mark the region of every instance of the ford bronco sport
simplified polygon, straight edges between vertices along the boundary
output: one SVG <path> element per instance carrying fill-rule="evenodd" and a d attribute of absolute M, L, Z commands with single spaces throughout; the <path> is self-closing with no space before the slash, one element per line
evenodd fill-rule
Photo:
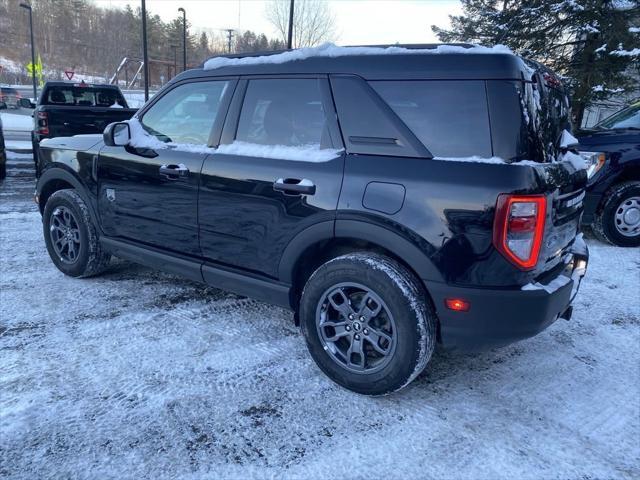
<path fill-rule="evenodd" d="M 586 174 L 561 142 L 568 124 L 568 103 L 559 81 L 550 72 L 503 49 L 467 46 L 347 47 L 327 46 L 258 56 L 213 58 L 201 68 L 182 73 L 167 85 L 128 122 L 110 124 L 102 135 L 43 140 L 41 144 L 41 172 L 35 196 L 43 216 L 44 238 L 53 263 L 66 275 L 85 278 L 104 271 L 112 254 L 294 310 L 316 364 L 336 383 L 363 394 L 384 394 L 403 388 L 425 368 L 437 342 L 451 349 L 468 350 L 503 345 L 535 335 L 560 317 L 570 318 L 572 301 L 586 268 L 588 253 L 579 231 Z"/>

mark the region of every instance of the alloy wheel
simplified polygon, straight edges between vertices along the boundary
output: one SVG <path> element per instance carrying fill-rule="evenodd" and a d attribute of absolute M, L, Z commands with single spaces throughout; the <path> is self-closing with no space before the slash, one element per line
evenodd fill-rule
<path fill-rule="evenodd" d="M 63 205 L 55 208 L 50 218 L 49 225 L 50 236 L 54 250 L 61 261 L 68 264 L 72 264 L 77 261 L 80 251 L 80 231 L 78 223 L 72 211 Z"/>
<path fill-rule="evenodd" d="M 395 351 L 397 331 L 393 316 L 383 300 L 371 289 L 359 283 L 341 283 L 330 288 L 321 296 L 316 313 L 316 324 L 320 340 L 324 349 L 333 360 L 349 371 L 369 374 L 380 370 L 386 366 L 392 358 Z"/>

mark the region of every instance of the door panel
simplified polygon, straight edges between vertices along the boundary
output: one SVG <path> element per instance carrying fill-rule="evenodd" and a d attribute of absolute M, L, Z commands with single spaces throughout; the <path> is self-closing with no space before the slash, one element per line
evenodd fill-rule
<path fill-rule="evenodd" d="M 171 150 L 158 150 L 156 158 L 147 158 L 127 151 L 121 147 L 105 147 L 100 154 L 98 166 L 99 189 L 98 206 L 104 231 L 107 235 L 121 237 L 192 255 L 200 255 L 198 240 L 197 215 L 197 196 L 200 171 L 207 155 Z M 161 167 L 183 165 L 189 171 L 174 175 L 168 175 L 160 172 Z"/>
<path fill-rule="evenodd" d="M 321 221 L 334 219 L 339 195 L 344 161 L 342 155 L 330 161 L 315 163 L 221 154 L 216 153 L 206 159 L 202 173 L 199 200 L 200 239 L 203 255 L 212 261 L 261 273 L 275 278 L 282 253 L 293 237 L 307 227 Z M 281 178 L 307 179 L 316 186 L 315 195 L 293 195 L 274 190 L 274 182 Z"/>

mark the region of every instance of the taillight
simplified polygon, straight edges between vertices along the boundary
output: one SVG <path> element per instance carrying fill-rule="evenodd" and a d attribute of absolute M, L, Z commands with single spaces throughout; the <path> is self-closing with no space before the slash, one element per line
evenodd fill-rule
<path fill-rule="evenodd" d="M 546 199 L 543 195 L 522 196 L 502 194 L 498 197 L 493 235 L 494 246 L 510 261 L 523 270 L 532 269 L 537 264 L 543 238 L 546 214 Z"/>
<path fill-rule="evenodd" d="M 38 112 L 38 124 L 37 133 L 44 135 L 48 135 L 49 133 L 48 122 L 48 114 L 45 112 Z"/>

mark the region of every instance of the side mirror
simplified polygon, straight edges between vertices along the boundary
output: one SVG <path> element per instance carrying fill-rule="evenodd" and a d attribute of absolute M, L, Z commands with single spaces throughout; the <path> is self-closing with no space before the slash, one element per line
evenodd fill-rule
<path fill-rule="evenodd" d="M 125 146 L 129 144 L 131 137 L 130 127 L 128 123 L 124 122 L 116 122 L 108 125 L 103 132 L 103 139 L 106 146 Z"/>
<path fill-rule="evenodd" d="M 34 109 L 36 106 L 30 99 L 26 98 L 21 98 L 19 101 L 19 106 L 23 108 Z"/>

